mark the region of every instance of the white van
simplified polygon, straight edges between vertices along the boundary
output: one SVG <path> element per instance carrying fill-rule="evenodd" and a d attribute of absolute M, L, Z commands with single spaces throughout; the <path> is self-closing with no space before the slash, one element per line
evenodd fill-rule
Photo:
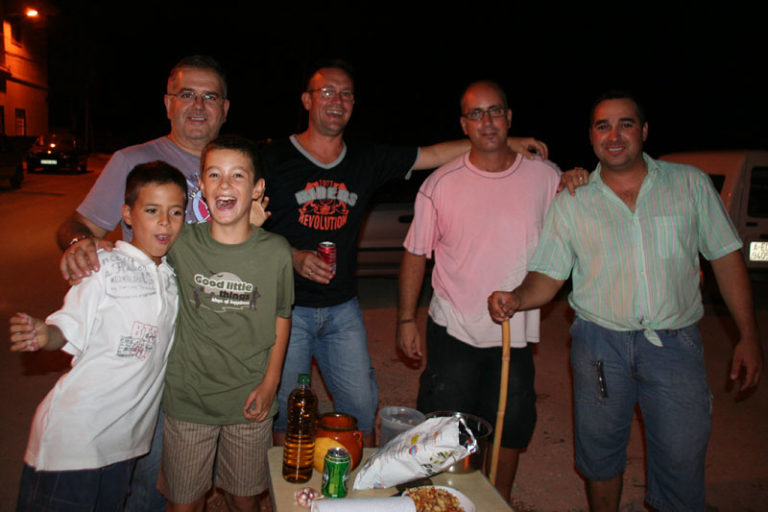
<path fill-rule="evenodd" d="M 743 251 L 748 270 L 768 270 L 768 151 L 735 151 L 701 151 L 674 153 L 661 156 L 661 160 L 693 165 L 710 175 L 735 226 L 744 243 Z"/>

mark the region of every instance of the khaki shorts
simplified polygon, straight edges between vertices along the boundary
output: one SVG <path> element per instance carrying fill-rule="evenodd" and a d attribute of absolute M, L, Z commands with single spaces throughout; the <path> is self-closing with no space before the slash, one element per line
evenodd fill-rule
<path fill-rule="evenodd" d="M 256 423 L 225 425 L 206 425 L 175 420 L 165 415 L 162 462 L 158 483 L 158 488 L 169 501 L 178 504 L 192 503 L 202 497 L 210 490 L 213 478 L 216 486 L 235 496 L 255 496 L 268 487 L 267 449 L 272 446 L 272 418 Z"/>

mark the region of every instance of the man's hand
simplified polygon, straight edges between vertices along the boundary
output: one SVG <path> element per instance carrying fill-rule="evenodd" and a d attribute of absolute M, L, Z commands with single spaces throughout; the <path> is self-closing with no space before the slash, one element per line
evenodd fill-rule
<path fill-rule="evenodd" d="M 398 321 L 397 336 L 396 334 L 397 344 L 407 357 L 416 360 L 420 360 L 423 356 L 421 348 L 421 340 L 415 319 L 408 319 L 406 322 Z"/>
<path fill-rule="evenodd" d="M 271 215 L 271 212 L 266 211 L 269 204 L 269 199 L 266 195 L 259 199 L 253 199 L 250 212 L 250 224 L 258 227 L 262 226 Z"/>
<path fill-rule="evenodd" d="M 763 364 L 763 358 L 762 349 L 758 341 L 749 341 L 742 338 L 734 348 L 730 376 L 731 380 L 736 381 L 742 377 L 742 384 L 739 391 L 743 391 L 751 387 L 757 385 L 761 376 Z"/>
<path fill-rule="evenodd" d="M 299 275 L 313 281 L 323 284 L 329 284 L 334 275 L 332 271 L 332 267 L 324 262 L 315 251 L 293 249 L 292 251 L 294 268 Z"/>
<path fill-rule="evenodd" d="M 32 317 L 25 313 L 18 313 L 10 318 L 10 324 L 9 328 L 11 345 L 10 350 L 14 352 L 30 352 L 37 351 L 46 346 L 49 340 L 49 331 L 48 327 L 42 320 Z"/>
<path fill-rule="evenodd" d="M 102 248 L 108 251 L 112 250 L 113 246 L 112 242 L 107 241 L 93 237 L 88 237 L 77 242 L 65 250 L 60 261 L 60 269 L 62 277 L 71 284 L 74 284 L 83 278 L 91 275 L 92 272 L 98 271 L 100 267 L 97 253 L 98 249 Z"/>
<path fill-rule="evenodd" d="M 520 300 L 518 295 L 513 292 L 496 291 L 488 297 L 488 303 L 489 313 L 493 321 L 500 324 L 512 317 L 520 307 Z"/>
<path fill-rule="evenodd" d="M 546 144 L 531 137 L 509 137 L 507 140 L 507 145 L 511 150 L 522 154 L 525 158 L 532 159 L 539 155 L 545 161 L 548 157 L 548 148 Z"/>
<path fill-rule="evenodd" d="M 583 168 L 577 167 L 567 171 L 561 175 L 561 180 L 558 186 L 557 191 L 558 193 L 564 189 L 567 188 L 571 196 L 575 195 L 575 189 L 588 184 L 589 182 L 589 172 Z"/>
<path fill-rule="evenodd" d="M 274 399 L 276 390 L 266 386 L 263 382 L 250 392 L 246 400 L 243 410 L 244 417 L 250 421 L 255 422 L 263 421 L 267 417 Z"/>
<path fill-rule="evenodd" d="M 737 249 L 721 257 L 710 261 L 721 294 L 735 322 L 739 332 L 740 338 L 734 348 L 730 376 L 733 381 L 743 378 L 740 390 L 744 390 L 757 384 L 761 374 L 763 362 L 763 355 L 754 314 L 754 304 L 750 280 L 741 250 Z"/>

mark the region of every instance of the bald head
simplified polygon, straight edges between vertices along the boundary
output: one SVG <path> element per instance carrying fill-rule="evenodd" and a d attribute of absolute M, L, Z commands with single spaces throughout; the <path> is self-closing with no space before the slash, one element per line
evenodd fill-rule
<path fill-rule="evenodd" d="M 471 83 L 464 91 L 461 97 L 460 105 L 462 114 L 467 112 L 467 101 L 468 96 L 475 96 L 478 94 L 488 92 L 492 92 L 498 95 L 504 108 L 508 108 L 507 96 L 499 84 L 493 81 L 484 80 Z"/>

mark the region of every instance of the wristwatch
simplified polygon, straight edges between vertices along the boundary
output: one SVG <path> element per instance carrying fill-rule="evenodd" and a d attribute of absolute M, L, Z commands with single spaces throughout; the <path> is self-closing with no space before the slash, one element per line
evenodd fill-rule
<path fill-rule="evenodd" d="M 92 236 L 93 235 L 81 234 L 80 234 L 71 239 L 68 243 L 68 247 L 70 247 L 78 242 L 87 238 L 91 238 Z"/>

